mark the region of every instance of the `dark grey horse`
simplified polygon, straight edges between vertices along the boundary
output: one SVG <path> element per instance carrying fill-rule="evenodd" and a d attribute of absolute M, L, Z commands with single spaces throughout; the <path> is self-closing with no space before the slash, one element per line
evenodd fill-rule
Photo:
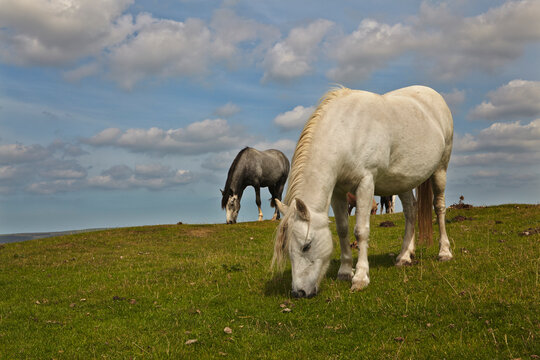
<path fill-rule="evenodd" d="M 270 205 L 276 209 L 272 220 L 279 219 L 280 215 L 275 203 L 275 199 L 281 200 L 282 193 L 287 179 L 290 167 L 289 161 L 285 155 L 280 151 L 273 149 L 262 151 L 257 150 L 253 148 L 247 147 L 238 153 L 229 170 L 224 190 L 221 190 L 222 194 L 221 208 L 226 210 L 226 216 L 227 224 L 231 224 L 236 223 L 237 218 L 240 207 L 240 202 L 244 189 L 248 186 L 254 186 L 256 197 L 256 202 L 259 212 L 259 222 L 263 217 L 261 208 L 260 187 L 268 187 L 272 196 Z"/>

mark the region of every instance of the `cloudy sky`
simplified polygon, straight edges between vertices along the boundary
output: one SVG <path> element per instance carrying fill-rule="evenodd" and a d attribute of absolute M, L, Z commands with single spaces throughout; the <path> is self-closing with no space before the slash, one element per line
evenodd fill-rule
<path fill-rule="evenodd" d="M 219 199 L 229 165 L 242 146 L 282 149 L 290 158 L 301 128 L 321 96 L 334 84 L 381 93 L 412 84 L 429 85 L 443 94 L 454 114 L 455 142 L 448 178 L 447 205 L 457 202 L 460 195 L 475 205 L 540 202 L 540 1 L 433 1 L 339 0 L 333 1 L 283 0 L 0 0 L 0 233 L 6 233 L 170 223 L 210 223 L 226 221 Z M 239 221 L 257 220 L 252 188 L 246 189 Z M 271 217 L 270 205 L 264 204 L 265 218 Z M 267 200 L 271 195 L 264 189 L 261 196 Z"/>

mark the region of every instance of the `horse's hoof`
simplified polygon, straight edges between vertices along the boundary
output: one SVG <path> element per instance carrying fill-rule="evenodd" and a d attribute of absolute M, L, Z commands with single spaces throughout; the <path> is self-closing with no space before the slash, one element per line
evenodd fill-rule
<path fill-rule="evenodd" d="M 370 279 L 369 281 L 369 277 L 367 277 L 365 278 L 360 280 L 356 280 L 353 278 L 351 289 L 352 292 L 361 290 L 365 288 L 369 285 Z"/>
<path fill-rule="evenodd" d="M 341 281 L 351 281 L 353 277 L 353 271 L 349 272 L 338 273 L 337 279 Z"/>
<path fill-rule="evenodd" d="M 396 266 L 408 266 L 412 265 L 412 260 L 399 259 L 396 263 Z"/>
<path fill-rule="evenodd" d="M 447 261 L 451 260 L 454 257 L 450 254 L 439 254 L 438 257 L 438 261 L 444 262 Z"/>

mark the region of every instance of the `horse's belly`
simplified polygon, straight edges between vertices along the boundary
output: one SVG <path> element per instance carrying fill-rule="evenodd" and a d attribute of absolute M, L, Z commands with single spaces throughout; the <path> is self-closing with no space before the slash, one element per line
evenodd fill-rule
<path fill-rule="evenodd" d="M 437 146 L 435 145 L 430 147 L 431 150 L 424 153 L 420 156 L 417 154 L 404 157 L 398 161 L 390 164 L 387 168 L 380 168 L 375 178 L 375 194 L 385 196 L 399 194 L 410 190 L 416 187 L 429 178 L 441 164 L 441 159 L 445 148 L 441 145 Z"/>

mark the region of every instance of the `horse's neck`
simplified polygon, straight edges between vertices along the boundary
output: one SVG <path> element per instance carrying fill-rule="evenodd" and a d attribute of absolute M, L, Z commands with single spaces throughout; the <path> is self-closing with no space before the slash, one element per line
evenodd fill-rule
<path fill-rule="evenodd" d="M 311 210 L 319 213 L 328 214 L 331 198 L 336 181 L 336 177 L 332 168 L 326 165 L 324 159 L 312 159 L 308 165 L 304 169 L 303 174 L 304 178 L 299 189 L 297 197 L 304 201 Z"/>
<path fill-rule="evenodd" d="M 240 198 L 242 194 L 246 186 L 245 187 L 244 180 L 244 170 L 240 163 L 239 165 L 235 170 L 231 176 L 230 188 L 233 192 L 234 194 L 238 194 Z"/>

